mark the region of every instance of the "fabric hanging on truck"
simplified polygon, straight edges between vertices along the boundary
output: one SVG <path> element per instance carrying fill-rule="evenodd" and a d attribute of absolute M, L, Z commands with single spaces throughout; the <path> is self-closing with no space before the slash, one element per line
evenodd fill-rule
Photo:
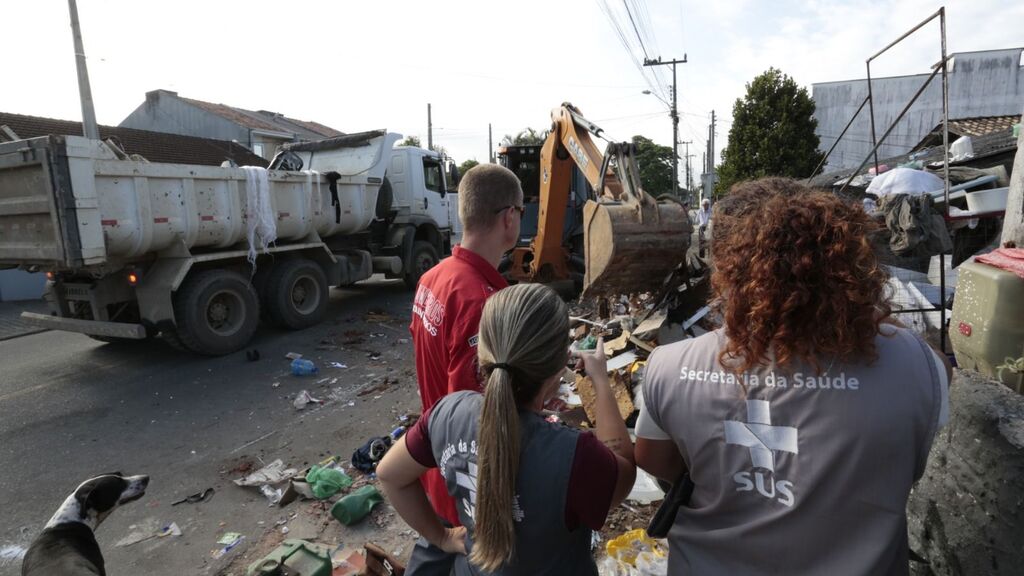
<path fill-rule="evenodd" d="M 341 206 L 338 194 L 337 180 L 342 176 L 337 172 L 332 171 L 324 174 L 328 179 L 331 196 L 331 202 L 335 209 L 335 223 L 341 223 Z"/>
<path fill-rule="evenodd" d="M 248 253 L 247 259 L 254 267 L 257 255 L 257 246 L 261 252 L 267 252 L 269 245 L 276 240 L 276 221 L 270 197 L 270 189 L 267 169 L 254 166 L 243 166 L 246 176 L 246 204 L 245 213 L 247 225 Z"/>

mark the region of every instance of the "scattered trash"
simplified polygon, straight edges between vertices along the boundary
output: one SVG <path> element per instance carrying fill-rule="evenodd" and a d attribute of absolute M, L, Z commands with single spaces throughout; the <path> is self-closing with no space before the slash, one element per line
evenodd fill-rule
<path fill-rule="evenodd" d="M 409 343 L 409 339 L 403 338 L 401 338 L 397 340 L 398 345 L 399 344 L 407 344 Z"/>
<path fill-rule="evenodd" d="M 285 359 L 286 358 L 290 360 L 294 360 L 303 358 L 303 355 L 298 353 L 290 352 L 285 355 Z"/>
<path fill-rule="evenodd" d="M 204 490 L 198 493 L 187 496 L 187 497 L 172 503 L 171 506 L 176 506 L 185 503 L 199 503 L 208 501 L 214 494 L 215 490 L 211 487 Z"/>
<path fill-rule="evenodd" d="M 285 535 L 289 533 L 290 531 L 289 527 L 287 526 L 281 526 L 280 528 L 280 532 Z"/>
<path fill-rule="evenodd" d="M 128 535 L 118 541 L 114 546 L 121 547 L 126 547 L 158 537 L 165 530 L 165 526 L 160 523 L 156 518 L 149 518 L 139 524 L 134 524 L 129 526 L 130 531 Z"/>
<path fill-rule="evenodd" d="M 260 360 L 261 354 L 257 349 L 254 349 L 246 351 L 246 357 L 248 361 L 253 362 Z"/>
<path fill-rule="evenodd" d="M 627 496 L 627 500 L 646 505 L 655 502 L 663 500 L 666 495 L 659 486 L 656 480 L 642 469 L 637 469 L 636 479 L 633 487 L 631 491 Z"/>
<path fill-rule="evenodd" d="M 278 484 L 288 480 L 295 476 L 298 471 L 293 468 L 286 468 L 282 460 L 278 459 L 260 469 L 250 474 L 243 478 L 234 480 L 234 483 L 239 486 L 260 486 L 266 484 Z"/>
<path fill-rule="evenodd" d="M 260 488 L 261 493 L 265 496 L 268 501 L 268 506 L 273 506 L 279 503 L 283 496 L 283 490 L 279 488 L 275 489 L 269 485 L 262 485 Z"/>
<path fill-rule="evenodd" d="M 383 497 L 374 485 L 366 485 L 338 500 L 331 509 L 331 515 L 344 525 L 348 526 L 360 521 L 368 515 L 376 505 L 383 501 Z"/>
<path fill-rule="evenodd" d="M 383 436 L 369 439 L 366 443 L 354 452 L 351 459 L 351 463 L 353 467 L 365 473 L 370 473 L 375 472 L 376 467 L 379 462 L 384 456 L 393 443 L 391 436 Z"/>
<path fill-rule="evenodd" d="M 165 526 L 161 532 L 156 535 L 159 537 L 173 536 L 177 537 L 182 535 L 182 532 L 176 523 L 173 522 L 167 526 Z"/>
<path fill-rule="evenodd" d="M 276 388 L 280 386 L 280 382 L 273 382 L 271 386 L 274 388 Z"/>
<path fill-rule="evenodd" d="M 340 369 L 346 369 L 349 367 L 345 364 L 340 362 L 332 361 L 333 362 L 329 362 L 329 366 L 333 368 Z"/>
<path fill-rule="evenodd" d="M 286 575 L 305 576 L 325 576 L 332 573 L 332 563 L 330 549 L 326 546 L 299 539 L 288 539 L 266 556 L 250 565 L 246 573 L 249 576 L 282 576 Z"/>
<path fill-rule="evenodd" d="M 236 547 L 244 538 L 246 537 L 238 533 L 232 532 L 227 532 L 216 542 L 224 547 L 213 551 L 212 555 L 214 559 L 219 559 Z"/>
<path fill-rule="evenodd" d="M 367 357 L 368 359 L 376 361 L 380 359 L 382 355 L 378 352 L 372 352 L 372 351 L 367 353 Z"/>
<path fill-rule="evenodd" d="M 303 410 L 308 404 L 315 403 L 320 403 L 322 400 L 312 397 L 305 389 L 298 394 L 293 402 L 293 404 L 297 410 Z"/>
<path fill-rule="evenodd" d="M 352 485 L 353 480 L 342 471 L 336 468 L 314 465 L 305 476 L 306 482 L 310 484 L 313 495 L 319 499 L 325 499 Z"/>
<path fill-rule="evenodd" d="M 585 338 L 575 343 L 576 349 L 579 350 L 592 350 L 596 349 L 597 343 L 597 338 L 592 334 L 588 334 Z"/>
<path fill-rule="evenodd" d="M 602 563 L 601 574 L 618 575 L 661 576 L 667 574 L 667 552 L 664 543 L 650 538 L 645 534 L 644 529 L 635 529 L 609 541 L 606 545 L 607 556 Z"/>
<path fill-rule="evenodd" d="M 398 559 L 388 553 L 378 546 L 372 543 L 366 543 L 365 574 L 368 576 L 402 576 L 405 572 L 405 567 Z"/>
<path fill-rule="evenodd" d="M 306 376 L 316 374 L 319 370 L 312 361 L 300 358 L 295 358 L 291 364 L 291 373 L 296 376 Z"/>
<path fill-rule="evenodd" d="M 364 574 L 366 567 L 366 560 L 362 550 L 354 550 L 350 548 L 339 545 L 331 554 L 331 561 L 333 569 L 332 576 L 354 576 Z"/>

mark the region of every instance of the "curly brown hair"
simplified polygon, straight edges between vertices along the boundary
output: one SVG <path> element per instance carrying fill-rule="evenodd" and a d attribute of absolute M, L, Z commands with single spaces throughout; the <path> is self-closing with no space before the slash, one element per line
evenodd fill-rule
<path fill-rule="evenodd" d="M 711 280 L 716 302 L 724 320 L 727 343 L 718 356 L 721 364 L 739 372 L 770 363 L 769 353 L 777 366 L 784 369 L 798 361 L 821 371 L 820 358 L 839 362 L 876 360 L 875 340 L 881 322 L 890 312 L 885 294 L 887 275 L 880 267 L 866 235 L 877 226 L 861 208 L 826 192 L 816 191 L 799 182 L 784 178 L 766 178 L 734 185 L 728 197 L 716 205 L 712 228 L 713 275 Z"/>

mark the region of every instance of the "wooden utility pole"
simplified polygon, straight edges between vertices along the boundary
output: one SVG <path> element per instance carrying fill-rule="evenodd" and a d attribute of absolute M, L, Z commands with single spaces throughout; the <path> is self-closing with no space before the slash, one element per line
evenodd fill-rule
<path fill-rule="evenodd" d="M 495 158 L 493 150 L 493 141 L 492 126 L 489 122 L 488 127 L 488 131 L 489 161 L 491 164 L 495 163 Z"/>
<path fill-rule="evenodd" d="M 85 137 L 95 140 L 99 140 L 99 133 L 91 93 L 82 38 L 78 16 L 76 0 L 68 0 L 70 17 L 73 37 L 83 121 L 83 133 Z"/>

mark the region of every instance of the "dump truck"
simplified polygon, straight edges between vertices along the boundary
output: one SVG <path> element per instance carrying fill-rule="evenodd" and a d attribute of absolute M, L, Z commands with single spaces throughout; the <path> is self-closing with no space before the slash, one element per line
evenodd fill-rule
<path fill-rule="evenodd" d="M 378 272 L 414 287 L 420 276 L 444 256 L 458 240 L 457 201 L 449 194 L 444 159 L 433 151 L 393 145 L 402 135 L 377 130 L 312 142 L 291 143 L 281 148 L 268 169 L 151 163 L 118 150 L 116 144 L 72 136 L 54 135 L 0 144 L 0 267 L 47 273 L 45 296 L 52 310 L 51 315 L 23 313 L 24 320 L 43 327 L 82 333 L 104 341 L 140 340 L 159 336 L 176 347 L 203 355 L 224 355 L 245 347 L 261 321 L 289 329 L 301 329 L 318 323 L 325 316 L 330 287 L 351 285 Z"/>

